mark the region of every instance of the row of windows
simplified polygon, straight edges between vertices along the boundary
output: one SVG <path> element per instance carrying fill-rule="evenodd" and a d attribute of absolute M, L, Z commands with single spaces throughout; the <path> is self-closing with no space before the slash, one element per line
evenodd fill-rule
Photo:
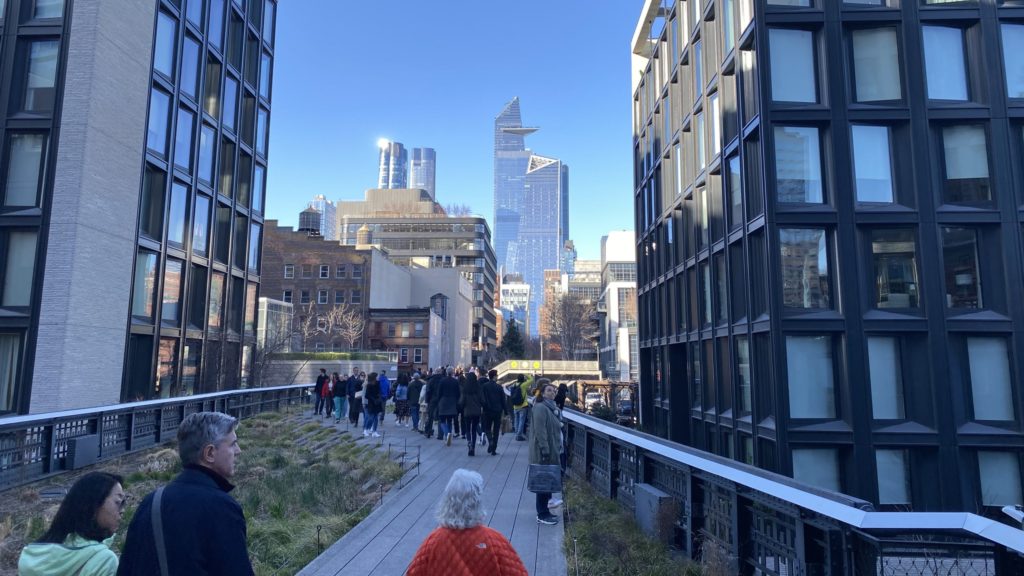
<path fill-rule="evenodd" d="M 370 336 L 383 336 L 408 338 L 409 337 L 425 337 L 425 322 L 373 322 L 371 325 Z"/>
<path fill-rule="evenodd" d="M 338 305 L 350 304 L 357 305 L 362 305 L 363 290 L 354 289 L 349 291 L 343 290 L 334 290 L 334 295 L 333 304 Z M 319 289 L 316 293 L 316 303 L 323 305 L 330 304 L 330 290 L 326 289 Z M 304 305 L 311 304 L 312 291 L 308 289 L 300 289 L 298 303 Z M 289 303 L 293 303 L 294 294 L 292 289 L 286 289 L 282 291 L 282 301 Z"/>
<path fill-rule="evenodd" d="M 222 341 L 210 338 L 204 340 L 163 337 L 157 338 L 151 335 L 131 334 L 128 347 L 129 375 L 122 397 L 122 401 L 140 401 L 149 399 L 174 397 L 236 389 L 247 386 L 251 372 L 253 356 L 253 345 L 230 340 Z M 156 375 L 151 374 L 151 364 L 156 352 Z"/>
<path fill-rule="evenodd" d="M 335 267 L 335 278 L 342 279 L 347 278 L 351 267 L 351 278 L 360 280 L 363 276 L 363 264 L 340 264 Z M 308 279 L 313 277 L 314 268 L 314 264 L 301 264 L 300 267 L 301 278 Z M 322 264 L 318 266 L 318 278 L 325 279 L 331 277 L 331 266 L 327 264 Z M 289 279 L 295 278 L 295 264 L 284 264 L 284 278 Z"/>

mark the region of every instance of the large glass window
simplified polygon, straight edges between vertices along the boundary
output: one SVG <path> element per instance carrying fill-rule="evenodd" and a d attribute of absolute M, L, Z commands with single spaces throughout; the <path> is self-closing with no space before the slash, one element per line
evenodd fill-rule
<path fill-rule="evenodd" d="M 235 145 L 230 139 L 223 138 L 221 143 L 220 172 L 219 184 L 217 190 L 221 194 L 228 197 L 232 197 L 234 193 L 233 183 L 234 179 Z"/>
<path fill-rule="evenodd" d="M 267 111 L 261 108 L 258 112 L 257 116 L 256 139 L 256 152 L 265 156 L 267 153 L 268 123 L 269 117 Z"/>
<path fill-rule="evenodd" d="M 224 19 L 225 9 L 224 0 L 209 0 L 210 11 L 208 21 L 208 36 L 210 44 L 220 49 L 222 45 Z"/>
<path fill-rule="evenodd" d="M 782 270 L 783 305 L 792 308 L 831 308 L 828 246 L 826 230 L 821 229 L 780 228 L 780 262 Z"/>
<path fill-rule="evenodd" d="M 786 343 L 789 405 L 791 418 L 823 419 L 836 417 L 833 352 L 832 336 L 826 335 L 811 335 L 803 336 L 787 335 Z"/>
<path fill-rule="evenodd" d="M 924 55 L 928 97 L 932 99 L 942 100 L 965 101 L 969 99 L 969 92 L 964 51 L 963 32 L 960 28 L 954 28 L 938 26 L 922 26 L 924 49 Z"/>
<path fill-rule="evenodd" d="M 259 93 L 262 98 L 269 99 L 270 75 L 270 56 L 263 53 L 261 57 L 260 68 Z"/>
<path fill-rule="evenodd" d="M 173 81 L 175 77 L 175 49 L 177 36 L 175 19 L 163 11 L 158 14 L 154 47 L 153 65 L 155 70 L 161 73 Z"/>
<path fill-rule="evenodd" d="M 185 108 L 180 108 L 178 114 L 176 130 L 174 156 L 174 165 L 188 172 L 191 173 L 192 148 L 194 129 L 194 114 Z"/>
<path fill-rule="evenodd" d="M 771 92 L 772 100 L 782 102 L 813 103 L 817 102 L 814 37 L 813 32 L 805 30 L 773 28 L 769 30 L 771 77 Z"/>
<path fill-rule="evenodd" d="M 231 211 L 230 207 L 219 204 L 216 205 L 216 225 L 214 238 L 215 258 L 218 262 L 228 264 L 231 226 Z"/>
<path fill-rule="evenodd" d="M 140 234 L 156 240 L 162 240 L 164 213 L 164 203 L 166 175 L 157 169 L 147 164 L 144 176 L 139 218 L 140 218 L 139 228 Z"/>
<path fill-rule="evenodd" d="M 950 204 L 987 202 L 991 200 L 986 131 L 982 125 L 955 125 L 943 127 L 942 132 L 944 162 L 943 201 Z"/>
<path fill-rule="evenodd" d="M 744 336 L 737 336 L 735 340 L 736 344 L 736 356 L 737 374 L 739 389 L 738 408 L 741 415 L 746 414 L 751 412 L 751 397 L 752 381 L 749 339 Z"/>
<path fill-rule="evenodd" d="M 263 166 L 256 164 L 254 169 L 253 186 L 252 210 L 256 213 L 262 213 L 263 201 L 263 193 L 265 177 L 265 170 Z"/>
<path fill-rule="evenodd" d="M 776 179 L 777 197 L 780 203 L 824 203 L 819 132 L 818 128 L 805 126 L 776 126 L 774 130 Z"/>
<path fill-rule="evenodd" d="M 187 321 L 190 328 L 202 330 L 205 326 L 206 314 L 206 292 L 208 275 L 208 271 L 205 267 L 193 264 L 190 269 L 189 283 L 190 287 L 188 292 L 189 296 L 189 304 L 187 317 Z"/>
<path fill-rule="evenodd" d="M 900 63 L 896 30 L 894 27 L 852 30 L 855 100 L 859 102 L 867 102 L 897 100 L 902 98 L 900 71 Z"/>
<path fill-rule="evenodd" d="M 210 54 L 207 60 L 206 66 L 203 99 L 203 108 L 206 113 L 215 118 L 219 116 L 220 103 L 221 71 L 222 67 L 219 61 L 211 54 Z"/>
<path fill-rule="evenodd" d="M 815 486 L 829 490 L 842 491 L 838 450 L 830 448 L 792 449 L 793 473 L 794 479 Z"/>
<path fill-rule="evenodd" d="M 247 254 L 246 247 L 246 242 L 248 234 L 248 223 L 246 217 L 241 215 L 235 214 L 235 230 L 233 250 L 233 258 L 232 263 L 235 268 L 244 269 L 246 264 L 246 258 Z"/>
<path fill-rule="evenodd" d="M 61 18 L 63 14 L 64 0 L 34 0 L 33 5 L 33 19 Z M 4 7 L 4 2 L 0 2 L 0 9 Z"/>
<path fill-rule="evenodd" d="M 186 230 L 187 218 L 188 191 L 186 187 L 178 182 L 174 182 L 172 186 L 168 215 L 168 243 L 180 248 L 184 246 Z"/>
<path fill-rule="evenodd" d="M 137 253 L 133 286 L 132 305 L 132 318 L 152 323 L 155 311 L 155 292 L 157 284 L 157 253 L 141 250 Z"/>
<path fill-rule="evenodd" d="M 1020 458 L 1018 453 L 1012 452 L 978 451 L 978 461 L 981 497 L 984 506 L 996 506 L 1017 505 L 1021 503 L 1022 497 L 1020 466 Z"/>
<path fill-rule="evenodd" d="M 2 306 L 27 306 L 31 304 L 32 289 L 36 256 L 37 232 L 33 230 L 11 230 L 7 235 L 6 258 L 4 264 L 4 276 Z"/>
<path fill-rule="evenodd" d="M 911 503 L 908 460 L 906 450 L 884 449 L 878 449 L 876 453 L 877 478 L 879 495 L 879 503 L 883 505 L 906 505 Z"/>
<path fill-rule="evenodd" d="M 695 134 L 694 139 L 695 139 L 696 167 L 698 172 L 705 168 L 707 163 L 706 150 L 705 120 L 703 112 L 699 112 L 694 115 Z"/>
<path fill-rule="evenodd" d="M 248 270 L 258 273 L 259 269 L 259 259 L 261 240 L 261 234 L 262 228 L 260 224 L 254 222 L 250 224 L 250 239 L 248 257 Z"/>
<path fill-rule="evenodd" d="M 166 263 L 164 279 L 163 293 L 161 311 L 161 322 L 166 325 L 178 326 L 180 324 L 181 312 L 182 274 L 183 265 L 182 261 L 169 258 Z"/>
<path fill-rule="evenodd" d="M 203 14 L 204 0 L 187 0 L 187 4 L 186 7 L 188 20 L 201 29 L 203 21 Z"/>
<path fill-rule="evenodd" d="M 726 180 L 729 203 L 729 222 L 730 228 L 741 226 L 745 221 L 743 211 L 743 206 L 742 199 L 743 195 L 742 182 L 742 174 L 739 157 L 734 155 L 728 158 L 726 165 L 727 175 Z"/>
<path fill-rule="evenodd" d="M 39 193 L 42 176 L 44 171 L 46 135 L 42 134 L 18 133 L 10 133 L 8 140 L 8 162 L 6 172 L 6 184 L 4 198 L 4 206 L 37 206 L 39 202 Z"/>
<path fill-rule="evenodd" d="M 200 47 L 197 41 L 186 33 L 183 46 L 180 83 L 182 93 L 193 99 L 197 97 L 198 88 L 200 53 Z"/>
<path fill-rule="evenodd" d="M 192 247 L 193 253 L 202 256 L 208 256 L 209 228 L 211 199 L 199 193 L 196 198 L 192 240 Z"/>
<path fill-rule="evenodd" d="M 892 420 L 905 418 L 902 370 L 899 341 L 896 337 L 868 336 L 867 342 L 873 418 L 877 420 Z"/>
<path fill-rule="evenodd" d="M 170 104 L 170 95 L 160 89 L 152 89 L 151 94 L 147 138 L 147 147 L 152 151 L 160 155 L 166 155 L 167 147 Z"/>
<path fill-rule="evenodd" d="M 863 203 L 893 203 L 894 197 L 890 142 L 890 130 L 889 126 L 864 125 L 856 124 L 851 126 L 851 132 L 853 148 L 855 188 L 857 201 Z"/>
<path fill-rule="evenodd" d="M 871 249 L 874 268 L 875 290 L 874 305 L 879 308 L 917 308 L 919 304 L 919 285 L 916 266 L 916 240 L 912 229 L 876 229 L 871 231 Z"/>
<path fill-rule="evenodd" d="M 238 91 L 238 82 L 231 76 L 227 75 L 224 82 L 224 98 L 222 110 L 222 121 L 224 128 L 233 132 L 235 131 Z"/>
<path fill-rule="evenodd" d="M 692 44 L 692 52 L 690 62 L 693 68 L 694 76 L 694 84 L 696 88 L 696 100 L 699 100 L 703 92 L 704 85 L 703 80 L 703 68 L 702 41 L 698 39 Z"/>
<path fill-rule="evenodd" d="M 219 331 L 222 327 L 225 293 L 225 274 L 214 272 L 211 278 L 211 289 L 209 302 L 207 323 L 211 331 Z"/>
<path fill-rule="evenodd" d="M 1024 98 L 1024 24 L 1001 23 L 1004 66 L 1007 88 L 1007 95 L 1011 98 Z"/>
<path fill-rule="evenodd" d="M 21 335 L 17 334 L 5 333 L 0 335 L 0 412 L 9 412 L 15 410 L 15 390 L 18 379 Z"/>
<path fill-rule="evenodd" d="M 216 138 L 214 129 L 203 123 L 200 135 L 199 148 L 198 175 L 201 181 L 211 185 L 213 181 L 214 149 Z"/>
<path fill-rule="evenodd" d="M 56 78 L 59 50 L 59 42 L 55 40 L 36 40 L 29 43 L 27 47 L 27 54 L 25 86 L 22 96 L 21 110 L 28 112 L 46 113 L 52 111 L 54 106 Z"/>
<path fill-rule="evenodd" d="M 981 420 L 1010 421 L 1014 420 L 1014 403 L 1009 358 L 1006 339 L 1001 337 L 966 337 L 974 419 Z"/>
<path fill-rule="evenodd" d="M 979 308 L 983 307 L 978 254 L 978 241 L 976 229 L 953 227 L 942 227 L 942 236 L 947 308 Z"/>

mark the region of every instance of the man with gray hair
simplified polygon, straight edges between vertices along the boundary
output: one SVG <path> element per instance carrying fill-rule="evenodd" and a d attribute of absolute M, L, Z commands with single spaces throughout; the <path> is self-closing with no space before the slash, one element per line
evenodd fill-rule
<path fill-rule="evenodd" d="M 241 453 L 236 434 L 238 419 L 226 414 L 217 412 L 199 412 L 187 416 L 178 428 L 178 451 L 184 469 L 171 483 L 146 496 L 140 504 L 128 529 L 117 575 L 181 575 L 206 574 L 250 576 L 254 573 L 248 556 L 245 518 L 240 504 L 228 494 L 234 487 L 228 480 L 234 475 L 236 458 Z"/>

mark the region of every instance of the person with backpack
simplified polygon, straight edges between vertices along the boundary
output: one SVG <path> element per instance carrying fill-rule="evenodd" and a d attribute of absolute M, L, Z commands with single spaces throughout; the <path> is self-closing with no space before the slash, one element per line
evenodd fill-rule
<path fill-rule="evenodd" d="M 528 394 L 528 384 L 523 374 L 519 374 L 516 381 L 510 385 L 510 402 L 514 408 L 515 420 L 516 441 L 526 441 L 525 430 L 529 407 L 527 402 Z"/>

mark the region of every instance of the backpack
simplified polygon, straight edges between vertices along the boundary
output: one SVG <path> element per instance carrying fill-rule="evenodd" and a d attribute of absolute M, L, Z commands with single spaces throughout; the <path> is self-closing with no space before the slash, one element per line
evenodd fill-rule
<path fill-rule="evenodd" d="M 523 403 L 524 399 L 521 385 L 517 383 L 511 390 L 511 401 L 513 406 L 517 406 Z"/>

